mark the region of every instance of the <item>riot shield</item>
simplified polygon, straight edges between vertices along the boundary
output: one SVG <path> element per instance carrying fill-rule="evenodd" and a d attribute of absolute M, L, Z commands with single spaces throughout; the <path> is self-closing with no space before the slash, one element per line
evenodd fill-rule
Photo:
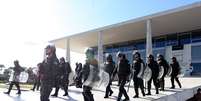
<path fill-rule="evenodd" d="M 76 76 L 74 72 L 72 70 L 69 74 L 69 77 L 67 78 L 69 81 L 69 85 L 72 85 L 74 82 Z"/>
<path fill-rule="evenodd" d="M 160 79 L 161 79 L 164 74 L 164 67 L 163 66 L 159 66 L 159 74 L 157 78 Z"/>
<path fill-rule="evenodd" d="M 143 75 L 144 75 L 145 68 L 143 63 L 141 63 L 141 66 L 140 71 L 137 76 L 139 78 L 143 79 Z"/>
<path fill-rule="evenodd" d="M 178 75 L 176 76 L 179 77 L 184 77 L 186 70 L 186 68 L 181 68 L 181 69 Z"/>
<path fill-rule="evenodd" d="M 169 66 L 166 76 L 169 77 L 171 76 L 172 72 L 172 68 L 173 67 Z"/>
<path fill-rule="evenodd" d="M 92 87 L 92 88 L 96 87 L 95 88 L 97 87 L 98 88 L 102 86 L 107 86 L 109 82 L 110 78 L 109 79 L 109 74 L 104 71 L 105 70 L 99 69 L 99 68 L 92 65 L 90 65 L 90 71 L 89 75 L 87 79 L 83 84 L 83 85 Z"/>
<path fill-rule="evenodd" d="M 28 73 L 24 71 L 25 72 L 21 72 L 19 76 L 19 82 L 22 83 L 26 83 L 29 77 Z"/>
<path fill-rule="evenodd" d="M 143 76 L 142 76 L 145 81 L 146 82 L 147 82 L 151 79 L 152 73 L 151 69 L 148 67 L 146 67 L 144 71 Z"/>
<path fill-rule="evenodd" d="M 22 83 L 26 83 L 29 77 L 28 73 L 26 72 L 25 71 L 20 73 L 20 75 L 14 75 L 14 71 L 12 71 L 10 75 L 9 81 L 12 82 L 13 81 Z"/>

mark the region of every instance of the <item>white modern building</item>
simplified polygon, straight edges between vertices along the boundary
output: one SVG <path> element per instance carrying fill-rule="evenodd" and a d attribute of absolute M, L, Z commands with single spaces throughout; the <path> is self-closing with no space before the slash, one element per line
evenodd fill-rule
<path fill-rule="evenodd" d="M 100 62 L 103 62 L 103 53 L 110 53 L 114 56 L 119 50 L 125 53 L 130 61 L 132 60 L 132 54 L 133 50 L 137 50 L 141 53 L 144 60 L 146 59 L 146 54 L 152 53 L 155 57 L 157 53 L 159 53 L 165 56 L 168 62 L 172 56 L 176 56 L 178 59 L 181 65 L 184 70 L 189 67 L 189 64 L 192 63 L 194 67 L 194 73 L 201 73 L 201 13 L 201 2 L 197 2 L 192 4 L 158 13 L 146 16 L 115 24 L 103 27 L 88 31 L 57 39 L 50 41 L 55 44 L 57 48 L 66 49 L 66 56 L 68 61 L 70 61 L 70 51 L 81 53 L 84 53 L 84 49 L 87 47 L 93 47 L 97 52 L 97 57 Z"/>

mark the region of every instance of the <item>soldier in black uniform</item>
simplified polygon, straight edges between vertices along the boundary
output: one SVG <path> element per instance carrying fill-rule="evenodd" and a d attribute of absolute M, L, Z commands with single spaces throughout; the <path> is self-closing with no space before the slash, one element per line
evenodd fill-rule
<path fill-rule="evenodd" d="M 109 75 L 109 79 L 110 78 L 109 82 L 106 88 L 105 97 L 103 98 L 107 98 L 113 94 L 113 92 L 110 86 L 111 86 L 112 82 L 112 78 L 111 78 L 113 74 L 112 74 L 115 68 L 115 64 L 112 58 L 112 55 L 109 54 L 106 59 L 107 59 L 107 60 L 104 67 L 105 73 L 106 71 Z"/>
<path fill-rule="evenodd" d="M 41 63 L 38 63 L 37 66 L 37 72 L 36 70 L 37 73 L 33 75 L 35 75 L 34 80 L 34 84 L 32 89 L 31 90 L 35 91 L 35 87 L 38 91 L 39 90 L 40 84 L 40 76 L 39 72 L 41 67 Z"/>
<path fill-rule="evenodd" d="M 58 71 L 57 77 L 58 75 L 56 82 L 55 86 L 56 85 L 55 93 L 51 96 L 53 96 L 57 97 L 58 95 L 59 89 L 61 85 L 64 89 L 65 94 L 62 96 L 67 96 L 68 94 L 68 90 L 69 78 L 68 78 L 71 71 L 71 68 L 69 63 L 67 61 L 66 63 L 64 57 L 60 58 L 60 60 L 59 67 L 57 73 Z"/>
<path fill-rule="evenodd" d="M 143 74 L 144 69 L 145 65 L 143 61 L 140 56 L 140 53 L 139 52 L 135 52 L 133 55 L 133 59 L 132 68 L 134 72 L 133 74 L 134 74 L 133 78 L 134 84 L 135 93 L 136 95 L 132 98 L 138 98 L 139 96 L 138 88 L 140 88 L 143 96 L 145 96 L 144 88 L 143 79 L 141 77 Z"/>
<path fill-rule="evenodd" d="M 93 94 L 92 95 L 91 91 L 95 84 L 95 82 L 99 80 L 101 78 L 98 78 L 97 74 L 98 76 L 99 72 L 98 63 L 96 59 L 94 57 L 95 54 L 93 49 L 92 48 L 88 48 L 90 49 L 87 49 L 85 53 L 87 58 L 85 65 L 84 63 L 84 67 L 83 67 L 81 72 L 82 74 L 83 80 L 84 78 L 83 85 L 83 92 L 82 92 L 84 99 L 84 101 L 94 101 Z"/>
<path fill-rule="evenodd" d="M 52 90 L 53 85 L 54 86 L 56 74 L 55 72 L 58 67 L 59 63 L 59 61 L 56 55 L 56 50 L 55 46 L 51 45 L 48 45 L 45 49 L 46 55 L 47 55 L 46 59 L 42 62 L 42 67 L 40 68 L 41 70 L 40 69 L 41 79 L 41 83 L 40 96 L 40 100 L 43 101 L 50 101 L 49 98 L 49 96 Z"/>
<path fill-rule="evenodd" d="M 175 79 L 178 84 L 181 89 L 181 84 L 178 78 L 179 77 L 177 77 L 180 72 L 180 66 L 176 58 L 177 57 L 172 57 L 172 64 L 169 65 L 172 67 L 171 80 L 172 85 L 171 89 L 174 89 L 175 88 L 174 81 Z"/>
<path fill-rule="evenodd" d="M 120 53 L 118 56 L 118 57 L 120 60 L 118 64 L 118 68 L 116 69 L 117 71 L 118 76 L 120 84 L 119 88 L 119 92 L 118 96 L 117 101 L 120 101 L 123 93 L 124 96 L 126 98 L 122 101 L 129 101 L 129 96 L 128 96 L 126 91 L 124 87 L 129 76 L 131 71 L 129 62 L 126 58 L 125 54 Z"/>
<path fill-rule="evenodd" d="M 159 72 L 159 67 L 157 63 L 154 59 L 154 56 L 153 55 L 149 55 L 148 57 L 148 61 L 147 66 L 151 69 L 152 73 L 151 79 L 148 81 L 148 91 L 147 95 L 151 95 L 151 86 L 152 80 L 154 82 L 155 90 L 156 90 L 156 94 L 159 94 L 159 82 L 158 78 Z"/>
<path fill-rule="evenodd" d="M 76 75 L 77 75 L 75 79 L 76 87 L 78 88 L 82 88 L 82 76 L 81 72 L 82 68 L 82 64 L 80 63 L 76 65 L 76 70 L 75 68 Z"/>
<path fill-rule="evenodd" d="M 164 59 L 163 55 L 159 54 L 157 56 L 157 61 L 159 66 L 162 66 L 160 67 L 164 69 L 164 72 L 162 76 L 159 80 L 159 84 L 161 89 L 160 90 L 164 91 L 165 84 L 165 80 L 164 79 L 167 73 L 168 73 L 169 65 L 165 59 Z"/>
<path fill-rule="evenodd" d="M 19 77 L 21 72 L 25 70 L 19 65 L 19 61 L 17 60 L 15 60 L 14 63 L 14 68 L 12 68 L 14 72 L 13 77 L 13 79 L 10 84 L 9 88 L 7 92 L 3 92 L 6 94 L 10 94 L 10 93 L 12 89 L 13 85 L 15 85 L 18 91 L 17 94 L 21 94 L 20 85 L 19 84 L 20 80 L 19 82 Z"/>

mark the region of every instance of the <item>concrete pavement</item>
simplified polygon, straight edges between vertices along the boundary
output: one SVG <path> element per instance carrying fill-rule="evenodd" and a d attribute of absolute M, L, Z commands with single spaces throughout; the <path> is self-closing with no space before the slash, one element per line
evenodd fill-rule
<path fill-rule="evenodd" d="M 180 80 L 182 84 L 182 88 L 178 88 L 177 84 L 175 82 L 176 86 L 176 89 L 169 89 L 171 86 L 170 82 L 170 78 L 166 78 L 166 86 L 165 91 L 161 92 L 158 93 L 160 94 L 155 94 L 155 90 L 153 88 L 152 93 L 154 95 L 142 97 L 141 92 L 139 92 L 140 94 L 140 98 L 131 98 L 133 97 L 135 93 L 134 92 L 133 86 L 131 86 L 131 87 L 128 94 L 130 98 L 130 101 L 150 101 L 154 100 L 161 101 L 177 101 L 178 99 L 181 101 L 194 95 L 192 94 L 195 93 L 196 93 L 197 88 L 200 87 L 201 87 L 201 77 L 187 77 L 183 78 L 180 78 Z M 33 91 L 28 90 L 22 91 L 22 94 L 20 95 L 16 95 L 17 90 L 12 90 L 10 95 L 3 94 L 4 91 L 7 91 L 6 87 L 2 89 L 0 89 L 0 100 L 3 101 L 40 101 L 40 92 L 38 91 L 33 92 Z M 73 87 L 69 87 L 69 95 L 70 96 L 66 97 L 61 96 L 64 94 L 63 90 L 60 90 L 58 98 L 52 97 L 50 97 L 50 100 L 53 101 L 83 101 L 82 90 L 83 89 Z M 93 90 L 94 97 L 95 101 L 116 101 L 116 100 L 118 93 L 118 86 L 115 85 L 115 82 L 112 88 L 114 92 L 113 95 L 109 98 L 104 100 L 105 88 L 97 88 Z M 131 84 L 131 85 L 133 85 L 132 81 Z"/>

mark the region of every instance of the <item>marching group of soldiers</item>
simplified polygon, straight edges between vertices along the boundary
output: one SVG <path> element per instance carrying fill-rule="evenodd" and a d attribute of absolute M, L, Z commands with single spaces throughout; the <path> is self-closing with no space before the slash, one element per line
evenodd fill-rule
<path fill-rule="evenodd" d="M 169 65 L 168 63 L 162 55 L 157 55 L 157 59 L 155 60 L 153 55 L 149 55 L 146 63 L 142 60 L 139 52 L 133 52 L 133 60 L 134 61 L 130 62 L 126 59 L 126 55 L 122 53 L 117 54 L 118 61 L 115 65 L 112 55 L 108 54 L 106 58 L 106 62 L 104 64 L 103 68 L 100 68 L 98 62 L 95 58 L 95 53 L 93 49 L 90 48 L 86 50 L 86 62 L 82 67 L 82 63 L 77 63 L 75 70 L 76 77 L 74 78 L 75 82 L 75 86 L 78 88 L 82 88 L 83 90 L 82 94 L 84 98 L 84 101 L 94 101 L 93 95 L 91 91 L 93 87 L 97 86 L 101 78 L 99 74 L 101 71 L 101 69 L 108 74 L 109 78 L 108 82 L 106 89 L 104 98 L 107 98 L 113 94 L 111 87 L 112 83 L 117 75 L 118 79 L 119 91 L 117 101 L 121 101 L 122 94 L 126 98 L 122 101 L 129 101 L 129 97 L 125 88 L 126 83 L 130 83 L 132 79 L 134 83 L 134 89 L 135 93 L 134 98 L 139 98 L 139 93 L 138 89 L 140 88 L 143 96 L 151 95 L 151 84 L 153 80 L 155 88 L 157 94 L 159 94 L 159 90 L 164 91 L 165 83 L 164 79 L 167 75 L 171 76 L 172 89 L 175 89 L 174 80 L 176 80 L 181 89 L 181 84 L 179 81 L 178 76 L 180 72 L 180 66 L 175 57 L 172 57 L 172 63 Z M 70 65 L 63 57 L 58 60 L 56 54 L 56 49 L 53 45 L 49 45 L 45 48 L 46 56 L 43 62 L 38 64 L 39 69 L 38 74 L 36 81 L 32 90 L 34 90 L 38 83 L 41 85 L 40 92 L 40 101 L 50 101 L 49 98 L 53 87 L 56 87 L 55 92 L 52 96 L 58 97 L 59 88 L 62 87 L 65 92 L 63 96 L 68 96 L 69 76 L 72 70 Z M 9 94 L 11 90 L 13 85 L 15 84 L 18 90 L 18 94 L 22 94 L 21 93 L 19 85 L 19 81 L 13 81 L 10 84 L 10 86 L 7 92 L 4 93 Z M 17 60 L 15 62 L 14 75 L 18 75 L 22 70 L 19 65 Z M 147 87 L 147 92 L 145 95 L 145 88 Z M 145 83 L 148 85 L 145 87 Z"/>
<path fill-rule="evenodd" d="M 108 61 L 105 64 L 105 71 L 109 74 L 111 79 L 113 79 L 116 74 L 118 75 L 119 89 L 119 93 L 117 99 L 117 101 L 120 101 L 121 99 L 122 94 L 123 94 L 125 98 L 123 101 L 127 101 L 129 100 L 129 96 L 128 96 L 126 91 L 124 87 L 127 81 L 128 82 L 130 83 L 131 78 L 132 80 L 133 78 L 134 86 L 135 96 L 134 94 L 133 98 L 138 98 L 139 96 L 138 88 L 139 89 L 140 87 L 143 96 L 147 95 L 151 95 L 151 86 L 152 80 L 155 87 L 156 93 L 157 94 L 159 94 L 159 87 L 161 91 L 164 91 L 165 84 L 165 80 L 164 79 L 167 75 L 171 76 L 171 81 L 172 85 L 171 89 L 175 89 L 174 80 L 176 80 L 180 88 L 181 88 L 181 84 L 178 78 L 178 76 L 180 72 L 180 67 L 176 57 L 172 57 L 172 63 L 169 65 L 168 63 L 162 55 L 158 54 L 157 56 L 157 60 L 155 60 L 153 55 L 150 55 L 147 57 L 148 59 L 147 63 L 145 64 L 141 58 L 141 56 L 139 52 L 134 52 L 133 55 L 133 60 L 130 65 L 127 59 L 126 60 L 125 54 L 119 53 L 117 57 L 118 57 L 118 62 L 116 66 L 112 59 L 112 55 L 108 55 L 106 60 Z M 106 89 L 105 98 L 109 98 L 107 97 L 113 93 L 113 92 L 110 87 L 112 80 L 110 80 L 110 82 L 107 87 Z M 145 91 L 144 80 L 146 81 L 147 85 L 147 92 L 145 95 Z"/>

